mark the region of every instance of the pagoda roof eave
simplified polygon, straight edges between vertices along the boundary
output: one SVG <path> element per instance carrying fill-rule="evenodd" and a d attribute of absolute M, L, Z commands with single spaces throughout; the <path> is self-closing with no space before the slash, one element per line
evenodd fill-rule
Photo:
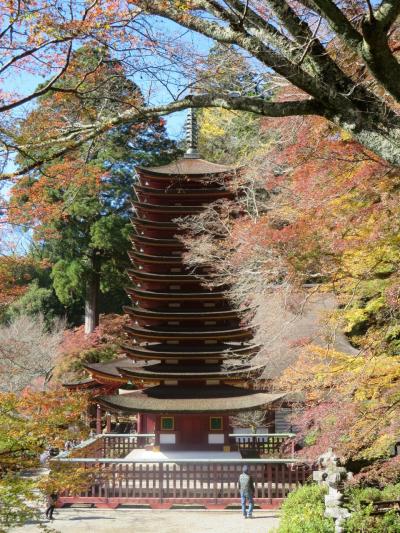
<path fill-rule="evenodd" d="M 121 395 L 112 395 L 102 396 L 97 399 L 99 403 L 111 410 L 115 411 L 152 413 L 156 412 L 169 413 L 203 413 L 238 412 L 270 405 L 284 398 L 287 393 L 269 393 L 240 388 L 227 385 L 217 386 L 205 386 L 200 388 L 169 386 L 160 385 L 155 387 L 144 389 Z"/>
<path fill-rule="evenodd" d="M 206 291 L 186 293 L 184 292 L 159 292 L 142 290 L 134 287 L 127 288 L 127 292 L 136 294 L 140 297 L 151 299 L 165 299 L 178 300 L 182 299 L 205 300 L 216 300 L 225 298 L 226 296 L 225 292 L 214 292 Z"/>
<path fill-rule="evenodd" d="M 260 345 L 252 345 L 233 347 L 228 347 L 225 345 L 216 346 L 217 349 L 213 351 L 208 346 L 208 351 L 194 351 L 191 347 L 191 351 L 179 351 L 175 345 L 170 345 L 170 351 L 160 349 L 160 345 L 156 344 L 153 347 L 149 346 L 133 346 L 124 345 L 123 348 L 128 354 L 132 354 L 132 359 L 153 360 L 176 360 L 185 359 L 216 360 L 240 358 L 250 356 L 254 356 L 260 349 Z"/>
<path fill-rule="evenodd" d="M 90 373 L 103 374 L 106 376 L 121 377 L 117 369 L 117 368 L 126 364 L 132 365 L 132 361 L 125 357 L 124 358 L 116 359 L 112 361 L 101 363 L 83 363 L 83 367 Z"/>
<path fill-rule="evenodd" d="M 154 245 L 162 247 L 168 247 L 179 248 L 184 249 L 184 244 L 177 239 L 171 239 L 155 238 L 142 236 L 136 233 L 133 233 L 130 238 L 133 243 L 140 242 L 144 244 Z"/>
<path fill-rule="evenodd" d="M 177 282 L 177 281 L 185 283 L 186 282 L 192 283 L 197 281 L 198 283 L 200 280 L 200 276 L 192 274 L 173 273 L 163 274 L 150 272 L 129 268 L 127 270 L 128 274 L 135 278 L 148 280 L 161 281 Z M 210 276 L 201 275 L 202 280 Z"/>
<path fill-rule="evenodd" d="M 217 319 L 238 318 L 240 314 L 246 312 L 247 310 L 238 311 L 234 310 L 206 311 L 186 312 L 164 311 L 154 311 L 142 308 L 136 308 L 128 306 L 124 306 L 123 309 L 126 313 L 137 316 L 152 318 L 160 318 L 186 320 L 184 319 L 191 320 L 204 317 L 208 319 Z"/>
<path fill-rule="evenodd" d="M 211 379 L 238 379 L 246 377 L 255 377 L 261 375 L 265 365 L 249 366 L 241 367 L 240 369 L 220 368 L 207 371 L 203 371 L 208 367 L 206 366 L 192 368 L 181 365 L 180 370 L 173 372 L 171 368 L 163 369 L 152 369 L 149 364 L 145 366 L 147 367 L 126 369 L 119 369 L 121 374 L 127 377 L 133 377 L 139 379 L 181 379 L 188 380 Z M 158 367 L 161 365 L 153 365 Z M 169 367 L 172 365 L 166 365 Z"/>
<path fill-rule="evenodd" d="M 137 208 L 144 211 L 150 211 L 162 213 L 162 212 L 171 213 L 199 213 L 204 209 L 204 205 L 159 205 L 147 203 L 132 201 L 132 205 L 135 209 Z"/>
<path fill-rule="evenodd" d="M 157 167 L 147 167 L 137 166 L 136 169 L 139 173 L 148 174 L 156 176 L 161 176 L 165 175 L 169 177 L 174 176 L 198 176 L 196 177 L 215 175 L 221 175 L 234 172 L 238 169 L 236 167 L 217 164 L 200 158 L 181 158 L 171 163 Z"/>
<path fill-rule="evenodd" d="M 148 194 L 150 196 L 156 196 L 162 198 L 189 198 L 193 197 L 197 198 L 201 197 L 210 198 L 218 198 L 231 197 L 235 194 L 233 192 L 226 189 L 209 189 L 205 188 L 197 189 L 188 188 L 177 191 L 173 189 L 162 189 L 135 185 L 134 189 L 136 193 Z"/>
<path fill-rule="evenodd" d="M 160 229 L 177 229 L 179 225 L 175 222 L 163 221 L 154 221 L 146 219 L 143 219 L 137 216 L 132 216 L 130 219 L 132 224 L 135 225 L 139 225 L 148 226 Z"/>
<path fill-rule="evenodd" d="M 110 362 L 104 363 L 89 363 L 83 364 L 84 368 L 91 374 L 93 380 L 99 383 L 105 383 L 122 384 L 126 383 L 127 379 L 123 377 L 119 370 L 126 367 L 124 365 L 132 366 L 132 360 L 126 357 L 122 359 L 116 359 Z M 160 360 L 154 359 L 150 360 L 145 364 L 155 364 L 160 363 Z M 129 371 L 129 368 L 125 369 Z"/>
<path fill-rule="evenodd" d="M 74 390 L 85 389 L 83 390 L 94 388 L 98 386 L 98 382 L 95 380 L 89 377 L 89 378 L 84 379 L 73 382 L 68 382 L 62 383 L 62 386 L 70 390 Z"/>
<path fill-rule="evenodd" d="M 143 253 L 135 250 L 131 250 L 128 254 L 129 257 L 133 256 L 137 260 L 141 260 L 144 262 L 153 262 L 160 263 L 161 260 L 162 263 L 179 264 L 181 267 L 182 260 L 180 256 L 157 256 Z"/>
<path fill-rule="evenodd" d="M 208 329 L 204 329 L 204 331 L 162 331 L 150 328 L 143 328 L 139 326 L 125 326 L 124 329 L 129 335 L 136 338 L 160 340 L 165 339 L 192 340 L 217 339 L 249 339 L 253 337 L 251 328 L 235 328 L 237 329 L 215 331 Z"/>
<path fill-rule="evenodd" d="M 203 187 L 204 188 L 180 187 L 179 189 L 169 188 L 164 189 L 160 188 L 143 185 L 137 183 L 132 187 L 135 189 L 139 189 L 144 192 L 152 194 L 153 192 L 159 194 L 166 196 L 185 195 L 183 194 L 194 195 L 200 193 L 226 193 L 230 191 L 224 187 L 215 188 L 211 188 Z"/>

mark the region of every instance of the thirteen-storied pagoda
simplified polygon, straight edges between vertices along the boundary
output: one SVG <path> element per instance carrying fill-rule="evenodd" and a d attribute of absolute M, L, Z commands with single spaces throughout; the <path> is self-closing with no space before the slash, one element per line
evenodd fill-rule
<path fill-rule="evenodd" d="M 132 392 L 102 396 L 97 401 L 111 411 L 127 414 L 138 413 L 138 433 L 156 433 L 156 447 L 182 449 L 228 449 L 229 415 L 239 411 L 264 408 L 281 398 L 283 394 L 270 394 L 251 387 L 252 379 L 261 373 L 262 366 L 251 366 L 250 359 L 257 351 L 250 328 L 242 324 L 237 311 L 233 309 L 223 290 L 206 288 L 198 275 L 199 271 L 194 272 L 186 267 L 182 258 L 184 246 L 178 237 L 181 233 L 176 219 L 201 212 L 211 201 L 232 197 L 228 185 L 234 169 L 202 160 L 198 154 L 195 115 L 190 110 L 187 123 L 188 149 L 183 158 L 164 166 L 138 169 L 138 181 L 135 187 L 133 249 L 131 253 L 132 267 L 129 273 L 132 284 L 128 291 L 133 304 L 125 310 L 132 319 L 128 329 L 131 342 L 124 348 L 133 363 L 113 366 L 114 378 L 132 382 L 138 388 Z"/>

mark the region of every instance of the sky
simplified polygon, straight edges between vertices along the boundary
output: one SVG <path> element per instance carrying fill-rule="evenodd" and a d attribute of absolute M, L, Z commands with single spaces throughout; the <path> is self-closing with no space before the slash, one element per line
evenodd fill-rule
<path fill-rule="evenodd" d="M 176 43 L 178 42 L 190 52 L 206 55 L 213 44 L 213 41 L 204 36 L 185 29 L 173 22 L 162 18 L 153 16 L 151 19 L 154 32 L 158 31 L 172 37 L 171 41 Z M 14 92 L 16 89 L 19 93 L 28 94 L 49 76 L 42 77 L 30 74 L 22 70 L 14 69 L 13 76 L 1 81 L 1 88 L 6 92 Z M 146 78 L 141 75 L 132 78 L 140 87 L 145 95 L 147 94 L 150 84 L 156 87 L 151 104 L 157 104 L 166 103 L 170 101 L 171 97 L 167 90 L 162 84 L 154 85 L 154 79 Z M 178 138 L 182 135 L 186 112 L 177 112 L 165 117 L 168 132 L 171 137 Z M 178 81 L 181 85 L 185 85 L 187 81 L 183 76 Z M 27 107 L 23 110 L 27 113 L 34 103 Z"/>

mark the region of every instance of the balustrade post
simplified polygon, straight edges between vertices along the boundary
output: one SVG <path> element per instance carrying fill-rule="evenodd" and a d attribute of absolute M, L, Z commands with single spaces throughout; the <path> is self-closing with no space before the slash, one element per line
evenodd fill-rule
<path fill-rule="evenodd" d="M 99 404 L 97 404 L 96 407 L 96 432 L 97 434 L 101 434 L 101 408 Z"/>
<path fill-rule="evenodd" d="M 106 412 L 106 431 L 107 433 L 111 433 L 111 414 L 108 412 Z"/>
<path fill-rule="evenodd" d="M 217 470 L 217 466 L 214 462 L 213 467 L 213 491 L 214 501 L 216 505 L 218 502 L 218 483 Z"/>
<path fill-rule="evenodd" d="M 159 463 L 159 499 L 160 503 L 163 503 L 163 472 L 164 474 L 163 467 L 163 463 Z"/>

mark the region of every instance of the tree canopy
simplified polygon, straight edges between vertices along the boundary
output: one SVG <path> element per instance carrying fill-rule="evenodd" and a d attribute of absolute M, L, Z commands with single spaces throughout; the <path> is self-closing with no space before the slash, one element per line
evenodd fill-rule
<path fill-rule="evenodd" d="M 1 46 L 3 84 L 18 69 L 45 76 L 51 71 L 52 76 L 45 84 L 25 95 L 3 89 L 4 99 L 0 112 L 3 116 L 2 137 L 4 157 L 15 150 L 27 156 L 28 162 L 20 174 L 87 143 L 122 124 L 135 123 L 188 107 L 217 107 L 251 112 L 266 116 L 320 116 L 339 126 L 366 148 L 392 165 L 400 165 L 398 105 L 399 101 L 398 22 L 400 7 L 398 1 L 386 0 L 376 3 L 348 0 L 338 3 L 331 0 L 270 0 L 246 2 L 239 0 L 194 0 L 169 2 L 138 0 L 117 6 L 109 1 L 86 6 L 71 0 L 67 9 L 62 2 L 32 6 L 26 2 L 4 3 L 4 28 Z M 95 66 L 87 64 L 78 74 L 80 79 L 66 89 L 60 81 L 64 74 L 73 69 L 73 50 L 85 43 L 96 47 L 99 43 L 107 48 L 114 59 L 122 61 L 130 76 L 142 77 L 151 88 L 164 88 L 171 99 L 159 105 L 160 98 L 154 98 L 154 90 L 150 90 L 143 101 L 124 100 L 124 107 L 104 110 L 94 121 L 85 117 L 76 122 L 61 121 L 59 129 L 42 128 L 30 136 L 21 136 L 18 122 L 11 118 L 23 105 L 47 94 L 74 94 L 79 98 L 86 78 L 104 66 L 101 58 Z M 268 95 L 247 95 L 246 91 L 224 92 L 223 88 L 211 83 L 208 90 L 197 93 L 195 80 L 203 70 L 202 52 L 185 43 L 185 31 L 171 38 L 172 26 L 157 28 L 157 17 L 162 17 L 224 46 L 233 46 L 251 58 L 259 75 L 270 82 Z M 279 90 L 270 99 L 270 91 L 283 86 L 290 89 L 283 98 Z M 42 158 L 36 158 L 37 149 L 49 148 Z M 185 88 L 191 87 L 192 97 L 181 97 Z"/>

